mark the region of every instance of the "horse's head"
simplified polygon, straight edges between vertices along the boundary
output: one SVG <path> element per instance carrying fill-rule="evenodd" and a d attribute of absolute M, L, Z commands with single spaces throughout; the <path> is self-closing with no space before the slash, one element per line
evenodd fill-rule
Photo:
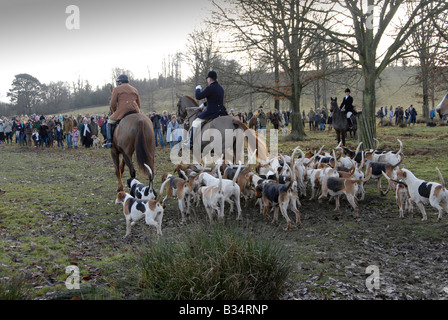
<path fill-rule="evenodd" d="M 181 95 L 183 96 L 178 95 L 179 99 L 178 103 L 177 104 L 177 116 L 180 122 L 182 122 L 187 118 L 188 114 L 188 108 L 194 107 L 198 107 L 199 105 L 195 99 L 190 96 Z"/>
<path fill-rule="evenodd" d="M 447 93 L 439 105 L 437 106 L 436 111 L 439 115 L 441 119 L 442 118 L 446 115 L 448 115 L 448 95 Z"/>
<path fill-rule="evenodd" d="M 179 101 L 178 99 L 177 108 L 177 117 L 181 123 L 182 122 L 183 122 L 186 116 L 186 109 L 184 106 L 183 102 L 184 96 L 179 96 L 178 94 Z"/>
<path fill-rule="evenodd" d="M 334 98 L 334 100 L 331 96 L 330 112 L 333 112 L 337 107 L 338 109 L 337 98 L 337 97 Z"/>

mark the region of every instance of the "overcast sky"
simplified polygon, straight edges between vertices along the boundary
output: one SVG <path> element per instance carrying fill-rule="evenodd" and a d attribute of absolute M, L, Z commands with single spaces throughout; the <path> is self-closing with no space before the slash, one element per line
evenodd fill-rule
<path fill-rule="evenodd" d="M 28 73 L 45 83 L 60 81 L 72 82 L 79 78 L 89 81 L 92 86 L 101 85 L 110 82 L 112 69 L 117 67 L 129 70 L 138 78 L 148 78 L 148 66 L 153 79 L 160 72 L 163 58 L 178 51 L 184 51 L 188 34 L 200 27 L 205 17 L 210 15 L 211 5 L 209 0 L 126 0 L 122 1 L 110 0 L 0 0 L 0 100 L 7 101 L 6 95 L 16 74 Z M 76 12 L 65 13 L 69 5 L 75 5 L 79 10 L 79 29 L 68 30 L 67 25 L 73 25 Z"/>

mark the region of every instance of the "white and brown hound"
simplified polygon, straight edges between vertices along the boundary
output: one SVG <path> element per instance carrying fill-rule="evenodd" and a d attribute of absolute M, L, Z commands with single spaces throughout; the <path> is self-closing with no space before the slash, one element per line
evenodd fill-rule
<path fill-rule="evenodd" d="M 230 208 L 230 212 L 232 212 L 234 203 L 236 204 L 238 214 L 237 215 L 237 219 L 241 219 L 242 209 L 241 211 L 240 198 L 241 192 L 240 187 L 236 183 L 236 179 L 238 176 L 241 169 L 241 161 L 238 168 L 238 169 L 234 176 L 233 180 L 226 179 L 222 179 L 222 192 L 225 197 L 225 201 L 229 203 L 231 207 Z M 201 172 L 198 177 L 198 181 L 201 186 L 207 186 L 218 185 L 220 180 L 211 174 L 206 172 Z M 220 163 L 216 166 L 215 170 L 219 170 Z M 224 207 L 221 207 L 222 215 L 224 214 Z"/>
<path fill-rule="evenodd" d="M 192 192 L 192 187 L 189 181 L 182 178 L 174 176 L 168 173 L 162 174 L 162 183 L 168 179 L 169 183 L 166 187 L 166 195 L 163 202 L 171 198 L 174 193 L 178 201 L 178 205 L 181 215 L 182 222 L 186 221 L 185 214 L 190 214 L 190 201 L 189 197 Z M 186 175 L 181 168 L 178 172 L 186 178 Z"/>
<path fill-rule="evenodd" d="M 390 182 L 395 183 L 395 191 L 396 203 L 399 209 L 399 216 L 400 218 L 404 218 L 404 210 L 405 210 L 409 213 L 413 210 L 413 206 L 411 200 L 410 202 L 410 197 L 409 190 L 406 184 L 402 182 L 392 179 L 390 179 L 387 175 L 383 173 L 386 179 Z"/>
<path fill-rule="evenodd" d="M 381 188 L 381 179 L 383 176 L 383 172 L 391 179 L 396 179 L 396 174 L 398 167 L 403 161 L 403 157 L 401 157 L 398 163 L 394 164 L 394 165 L 387 163 L 380 162 L 376 162 L 368 160 L 366 162 L 366 170 L 365 175 L 377 180 L 377 187 L 381 194 L 385 195 L 389 192 L 392 186 L 389 180 L 387 191 L 383 192 Z"/>
<path fill-rule="evenodd" d="M 161 226 L 163 217 L 164 209 L 163 203 L 160 203 L 160 199 L 163 192 L 163 188 L 168 181 L 166 181 L 161 185 L 160 193 L 157 199 L 146 200 L 136 199 L 129 194 L 123 191 L 118 192 L 116 197 L 115 204 L 122 204 L 123 208 L 123 213 L 125 217 L 126 223 L 126 231 L 125 238 L 130 234 L 132 226 L 138 221 L 144 217 L 147 225 L 151 225 L 156 227 L 157 233 L 158 235 L 162 235 L 162 231 Z"/>
<path fill-rule="evenodd" d="M 218 168 L 218 175 L 219 181 L 218 185 L 203 186 L 198 189 L 198 193 L 201 198 L 209 218 L 210 222 L 213 222 L 213 212 L 215 211 L 220 219 L 224 219 L 224 213 L 223 209 L 224 207 L 225 197 L 222 191 L 222 177 L 221 172 Z"/>
<path fill-rule="evenodd" d="M 319 199 L 325 198 L 328 194 L 333 197 L 336 197 L 336 204 L 335 211 L 339 210 L 340 206 L 340 201 L 339 199 L 341 195 L 345 195 L 348 201 L 354 210 L 354 214 L 355 218 L 359 218 L 359 213 L 356 195 L 358 191 L 358 184 L 364 183 L 366 181 L 371 177 L 369 175 L 364 179 L 350 179 L 335 177 L 329 177 L 323 180 L 322 187 L 322 194 Z"/>
<path fill-rule="evenodd" d="M 436 168 L 442 183 L 430 182 L 419 179 L 408 169 L 401 169 L 397 171 L 397 180 L 407 185 L 411 201 L 417 205 L 422 214 L 422 221 L 428 220 L 424 205 L 430 205 L 438 210 L 438 219 L 440 222 L 444 210 L 448 213 L 448 194 L 443 177 L 439 169 Z"/>

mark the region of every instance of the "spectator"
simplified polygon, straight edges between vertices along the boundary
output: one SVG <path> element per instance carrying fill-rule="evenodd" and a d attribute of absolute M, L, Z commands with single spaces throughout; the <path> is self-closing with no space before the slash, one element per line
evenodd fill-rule
<path fill-rule="evenodd" d="M 84 148 L 89 148 L 92 146 L 93 142 L 90 125 L 86 117 L 84 117 L 83 120 L 82 124 L 80 128 L 80 132 L 81 144 L 86 147 Z"/>
<path fill-rule="evenodd" d="M 175 144 L 179 141 L 178 136 L 178 134 L 179 124 L 178 124 L 176 116 L 173 115 L 167 126 L 166 141 L 169 142 L 170 145 L 170 149 L 172 149 Z"/>
<path fill-rule="evenodd" d="M 46 147 L 47 145 L 48 147 L 48 127 L 44 118 L 42 121 L 41 119 L 41 124 L 39 127 L 38 131 L 40 139 L 40 145 L 43 149 L 44 143 Z"/>
<path fill-rule="evenodd" d="M 314 120 L 314 128 L 315 132 L 319 127 L 319 124 L 321 120 L 321 116 L 317 113 L 315 113 Z"/>
<path fill-rule="evenodd" d="M 71 135 L 72 140 L 74 148 L 75 149 L 77 149 L 78 145 L 79 135 L 79 131 L 78 131 L 76 126 L 74 126 L 72 131 L 70 135 Z M 104 123 L 107 124 L 106 120 Z"/>
<path fill-rule="evenodd" d="M 108 117 L 106 116 L 102 122 L 101 126 L 100 127 L 101 134 L 102 134 L 105 141 L 107 138 L 107 123 Z"/>
<path fill-rule="evenodd" d="M 156 148 L 158 145 L 158 139 L 160 140 L 160 144 L 162 148 L 164 147 L 164 143 L 162 134 L 161 129 L 160 119 L 161 119 L 160 115 L 154 111 L 153 111 L 152 115 L 150 118 L 153 124 L 154 131 L 155 137 L 155 142 Z"/>
<path fill-rule="evenodd" d="M 389 114 L 388 115 L 390 123 L 392 124 L 393 114 L 394 116 L 393 108 L 394 107 L 390 106 Z"/>
<path fill-rule="evenodd" d="M 262 134 L 266 135 L 266 124 L 267 120 L 266 119 L 266 115 L 263 110 L 263 106 L 260 106 L 258 112 L 257 118 L 259 125 L 258 131 L 264 133 Z"/>
<path fill-rule="evenodd" d="M 165 136 L 166 138 L 168 122 L 170 121 L 169 118 L 167 111 L 165 109 L 165 112 L 164 110 L 160 119 L 160 122 L 162 130 L 162 136 Z"/>
<path fill-rule="evenodd" d="M 66 115 L 65 114 L 63 121 L 63 131 L 65 138 L 67 146 L 67 148 L 72 148 L 73 145 L 72 140 L 71 132 L 73 131 L 74 124 L 72 119 Z"/>
<path fill-rule="evenodd" d="M 435 111 L 433 106 L 430 112 L 430 121 L 433 122 L 435 117 Z"/>
<path fill-rule="evenodd" d="M 32 145 L 32 141 L 33 125 L 31 119 L 29 119 L 25 125 L 25 143 L 27 146 L 31 146 Z"/>
<path fill-rule="evenodd" d="M 412 104 L 410 107 L 410 124 L 415 125 L 416 123 L 417 112 L 415 108 L 414 108 Z"/>
<path fill-rule="evenodd" d="M 38 129 L 34 128 L 33 131 L 32 135 L 32 139 L 34 144 L 34 150 L 38 151 L 39 141 L 39 136 Z"/>
<path fill-rule="evenodd" d="M 319 120 L 320 129 L 321 131 L 325 131 L 326 118 L 325 118 L 323 113 L 321 113 L 320 116 L 320 122 Z"/>
<path fill-rule="evenodd" d="M 59 150 L 60 148 L 63 150 L 65 149 L 64 146 L 63 142 L 64 138 L 64 134 L 63 129 L 62 129 L 60 124 L 59 123 L 56 125 L 55 132 L 55 139 L 57 142 L 57 146 Z"/>
<path fill-rule="evenodd" d="M 377 116 L 380 120 L 380 125 L 383 125 L 383 121 L 384 113 L 383 107 L 382 107 L 378 110 L 377 115 Z"/>
<path fill-rule="evenodd" d="M 310 111 L 309 111 L 307 116 L 308 116 L 309 127 L 310 131 L 314 130 L 314 123 L 315 113 L 313 109 L 311 108 L 310 107 Z"/>
<path fill-rule="evenodd" d="M 3 120 L 4 126 L 4 135 L 5 133 L 6 144 L 12 144 L 12 123 L 10 120 L 6 119 Z"/>
<path fill-rule="evenodd" d="M 3 144 L 4 144 L 5 137 L 4 130 L 4 124 L 2 119 L 0 119 L 0 145 Z"/>
<path fill-rule="evenodd" d="M 98 137 L 99 134 L 99 130 L 98 125 L 94 116 L 92 116 L 89 124 L 91 132 L 92 140 L 93 142 L 93 136 Z"/>
<path fill-rule="evenodd" d="M 274 110 L 273 117 L 271 120 L 272 125 L 273 123 L 274 129 L 278 130 L 279 129 L 279 125 L 281 122 L 280 113 L 279 115 L 278 109 L 275 108 Z"/>

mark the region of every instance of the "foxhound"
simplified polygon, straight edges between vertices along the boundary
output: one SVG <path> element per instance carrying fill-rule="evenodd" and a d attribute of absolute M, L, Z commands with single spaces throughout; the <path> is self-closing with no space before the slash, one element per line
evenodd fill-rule
<path fill-rule="evenodd" d="M 192 188 L 188 180 L 178 177 L 172 175 L 168 173 L 162 174 L 162 183 L 168 179 L 169 183 L 166 187 L 166 195 L 163 202 L 170 198 L 175 194 L 175 195 L 178 200 L 178 205 L 181 215 L 182 222 L 186 221 L 185 214 L 190 214 L 190 202 L 189 197 L 192 192 Z M 180 174 L 186 176 L 186 174 L 179 168 Z"/>
<path fill-rule="evenodd" d="M 147 225 L 151 225 L 156 227 L 157 233 L 158 235 L 162 235 L 162 231 L 161 227 L 164 210 L 163 202 L 160 204 L 160 200 L 165 184 L 169 181 L 165 181 L 161 186 L 160 193 L 157 199 L 146 200 L 136 199 L 129 194 L 123 191 L 118 192 L 115 201 L 116 204 L 122 204 L 126 223 L 126 230 L 125 239 L 131 232 L 132 226 L 138 221 L 144 217 Z"/>
<path fill-rule="evenodd" d="M 438 167 L 437 169 L 441 183 L 429 182 L 419 179 L 408 169 L 401 169 L 397 171 L 397 180 L 402 183 L 406 184 L 408 189 L 411 201 L 417 205 L 422 214 L 422 221 L 428 220 L 424 205 L 430 205 L 438 210 L 438 219 L 440 222 L 444 210 L 448 213 L 448 194 L 443 177 Z"/>

